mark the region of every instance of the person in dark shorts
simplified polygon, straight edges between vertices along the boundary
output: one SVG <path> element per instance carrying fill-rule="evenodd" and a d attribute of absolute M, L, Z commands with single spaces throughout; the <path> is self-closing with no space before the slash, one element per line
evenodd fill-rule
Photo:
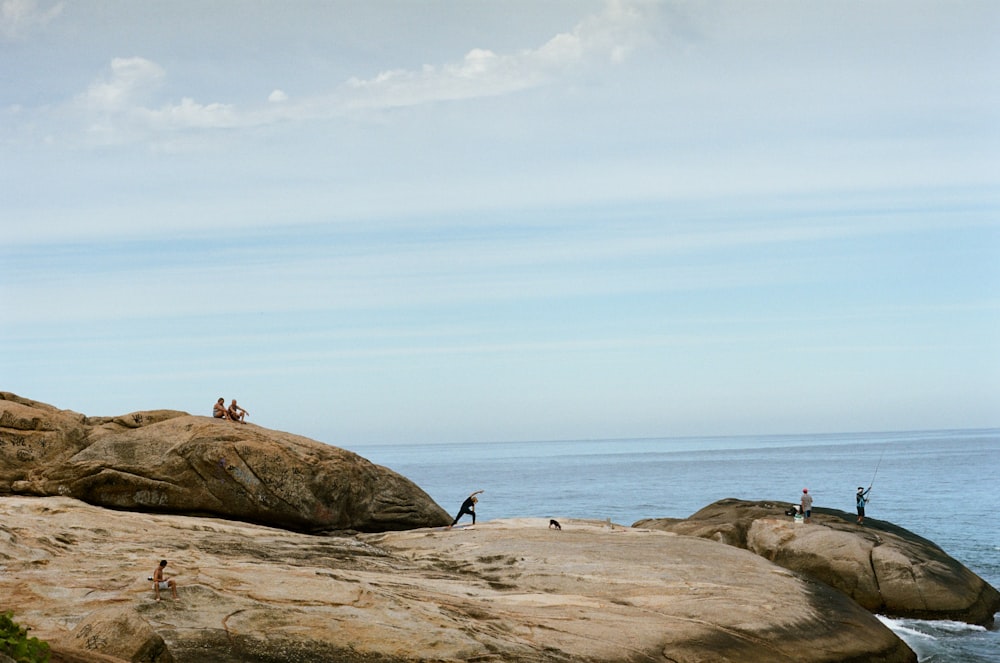
<path fill-rule="evenodd" d="M 232 399 L 231 403 L 227 411 L 228 416 L 231 420 L 240 422 L 241 423 L 245 423 L 244 418 L 250 413 L 238 405 L 236 399 Z"/>
<path fill-rule="evenodd" d="M 863 524 L 865 513 L 865 509 L 868 499 L 868 495 L 872 487 L 869 487 L 867 491 L 862 487 L 859 486 L 856 494 L 857 518 L 857 524 Z"/>
<path fill-rule="evenodd" d="M 459 512 L 450 526 L 449 529 L 458 523 L 462 516 L 469 513 L 472 517 L 472 524 L 474 525 L 476 520 L 475 505 L 478 501 L 477 495 L 484 492 L 484 490 L 479 490 L 472 493 L 462 504 Z"/>

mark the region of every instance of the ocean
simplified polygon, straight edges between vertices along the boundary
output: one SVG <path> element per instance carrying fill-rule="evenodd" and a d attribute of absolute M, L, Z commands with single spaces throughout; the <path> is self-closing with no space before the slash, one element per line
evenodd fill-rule
<path fill-rule="evenodd" d="M 816 507 L 830 507 L 853 513 L 856 487 L 872 485 L 867 518 L 889 521 L 933 541 L 992 585 L 1000 589 L 1000 530 L 995 519 L 1000 510 L 1000 486 L 995 476 L 1000 467 L 1000 429 L 829 434 L 482 443 L 362 445 L 350 449 L 413 480 L 450 513 L 456 514 L 461 503 L 473 490 L 484 489 L 476 509 L 479 520 L 514 517 L 609 519 L 625 526 L 643 518 L 686 517 L 710 503 L 727 497 L 797 503 L 803 487 L 813 493 Z M 1000 663 L 1000 628 L 990 630 L 955 622 L 880 618 L 916 652 L 921 663 Z"/>

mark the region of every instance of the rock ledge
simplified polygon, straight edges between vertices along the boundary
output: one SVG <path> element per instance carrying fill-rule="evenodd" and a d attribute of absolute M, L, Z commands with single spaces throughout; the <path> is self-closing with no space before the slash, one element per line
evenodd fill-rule
<path fill-rule="evenodd" d="M 896 617 L 955 620 L 992 627 L 995 613 L 1000 609 L 1000 592 L 930 541 L 892 523 L 866 518 L 864 527 L 856 525 L 854 514 L 827 508 L 814 509 L 811 524 L 797 524 L 783 512 L 789 506 L 785 503 L 726 499 L 707 506 L 686 519 L 649 519 L 639 521 L 633 525 L 714 540 L 753 552 L 788 569 L 805 574 L 845 594 L 870 611 Z"/>
<path fill-rule="evenodd" d="M 707 661 L 751 663 L 916 662 L 914 653 L 875 617 L 838 592 L 779 567 L 755 554 L 698 538 L 607 525 L 602 522 L 565 520 L 561 531 L 547 529 L 547 519 L 525 519 L 481 522 L 473 528 L 427 529 L 346 536 L 318 536 L 217 519 L 104 510 L 69 498 L 0 497 L 0 594 L 18 608 L 17 619 L 55 646 L 60 661 L 88 662 L 122 660 L 191 663 L 474 661 L 567 662 Z M 154 602 L 147 578 L 160 557 L 168 559 L 167 574 L 176 573 L 181 601 Z"/>
<path fill-rule="evenodd" d="M 450 522 L 449 515 L 415 484 L 390 469 L 373 464 L 354 453 L 293 434 L 168 410 L 143 411 L 115 417 L 89 417 L 0 391 L 0 495 L 69 496 L 103 507 L 150 512 L 211 515 L 303 531 L 355 530 L 373 532 L 442 525 Z"/>

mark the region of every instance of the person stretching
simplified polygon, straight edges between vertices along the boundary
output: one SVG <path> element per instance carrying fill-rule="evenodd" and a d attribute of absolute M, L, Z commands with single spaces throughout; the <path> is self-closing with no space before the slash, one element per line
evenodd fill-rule
<path fill-rule="evenodd" d="M 472 493 L 462 504 L 459 512 L 450 526 L 449 529 L 458 523 L 462 516 L 469 513 L 472 517 L 472 524 L 474 525 L 476 520 L 475 505 L 478 501 L 477 495 L 483 493 L 485 490 L 479 490 Z"/>

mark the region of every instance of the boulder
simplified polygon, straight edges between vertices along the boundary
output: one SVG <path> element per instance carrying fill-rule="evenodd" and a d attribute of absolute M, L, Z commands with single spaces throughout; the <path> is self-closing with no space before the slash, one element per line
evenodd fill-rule
<path fill-rule="evenodd" d="M 707 506 L 686 519 L 646 519 L 633 526 L 657 529 L 714 540 L 751 551 L 788 569 L 805 574 L 845 594 L 870 611 L 897 617 L 953 620 L 988 626 L 993 624 L 994 615 L 1000 608 L 1000 592 L 930 541 L 891 523 L 867 518 L 863 527 L 855 523 L 856 515 L 833 509 L 813 508 L 811 524 L 797 523 L 783 512 L 788 504 L 725 499 Z"/>
<path fill-rule="evenodd" d="M 123 659 L 132 663 L 175 663 L 163 639 L 133 606 L 110 606 L 90 613 L 77 625 L 71 636 L 71 640 L 77 648 L 98 652 Z"/>
<path fill-rule="evenodd" d="M 0 496 L 0 595 L 15 606 L 17 620 L 59 652 L 82 651 L 123 660 L 164 660 L 168 653 L 176 663 L 390 663 L 443 661 L 606 663 L 644 661 L 751 663 L 917 662 L 914 653 L 877 618 L 840 593 L 743 550 L 699 538 L 564 518 L 561 531 L 548 529 L 545 518 L 479 522 L 475 526 L 368 533 L 316 535 L 212 518 L 106 510 L 66 497 Z M 161 558 L 169 559 L 165 574 L 177 580 L 179 600 L 154 601 L 148 578 Z"/>
<path fill-rule="evenodd" d="M 302 531 L 353 530 L 372 532 L 448 524 L 449 515 L 415 484 L 390 469 L 373 464 L 357 454 L 300 436 L 255 426 L 168 410 L 143 411 L 115 417 L 90 417 L 6 393 L 0 393 L 0 493 L 42 496 L 64 495 L 109 508 L 168 513 L 214 515 Z"/>

